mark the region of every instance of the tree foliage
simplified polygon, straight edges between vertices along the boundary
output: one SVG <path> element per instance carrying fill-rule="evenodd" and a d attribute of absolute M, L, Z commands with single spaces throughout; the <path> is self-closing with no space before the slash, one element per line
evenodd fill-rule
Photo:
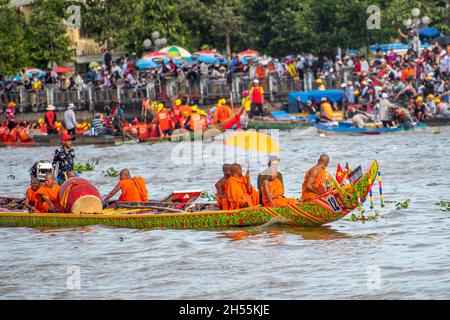
<path fill-rule="evenodd" d="M 28 64 L 28 56 L 25 47 L 25 31 L 23 28 L 24 21 L 22 16 L 14 9 L 9 6 L 9 0 L 0 0 L 0 74 L 11 74 L 15 72 L 20 68 Z"/>

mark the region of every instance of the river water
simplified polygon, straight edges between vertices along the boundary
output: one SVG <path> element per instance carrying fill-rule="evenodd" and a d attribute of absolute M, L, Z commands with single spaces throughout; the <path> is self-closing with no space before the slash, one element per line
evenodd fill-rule
<path fill-rule="evenodd" d="M 382 211 L 379 204 L 378 188 L 374 187 L 375 206 L 382 216 L 377 221 L 355 222 L 344 219 L 319 228 L 299 228 L 272 223 L 259 227 L 201 231 L 179 230 L 162 230 L 148 231 L 109 228 L 100 226 L 54 230 L 42 230 L 23 228 L 0 228 L 0 298 L 7 299 L 311 299 L 450 299 L 450 212 L 443 212 L 435 203 L 440 200 L 450 200 L 450 128 L 429 128 L 425 131 L 378 136 L 320 136 L 312 129 L 280 132 L 279 143 L 282 148 L 280 170 L 284 176 L 287 196 L 297 197 L 305 173 L 323 151 L 331 156 L 329 172 L 334 172 L 338 163 L 348 162 L 352 168 L 360 164 L 365 167 L 374 159 L 378 159 L 383 176 L 383 191 L 385 200 L 390 201 Z M 146 179 L 150 197 L 155 200 L 177 189 L 199 189 L 213 193 L 214 183 L 221 175 L 222 156 L 210 154 L 206 156 L 193 155 L 194 162 L 189 164 L 180 162 L 179 144 L 166 143 L 153 145 L 126 145 L 114 147 L 76 147 L 77 162 L 97 158 L 99 162 L 94 170 L 81 175 L 95 182 L 105 196 L 119 179 L 105 176 L 101 173 L 111 167 L 116 169 L 129 168 L 132 174 L 142 176 Z M 28 185 L 28 170 L 36 160 L 51 158 L 54 147 L 29 149 L 0 149 L 0 195 L 20 196 Z M 251 169 L 254 184 L 257 172 L 265 168 L 266 156 L 254 152 L 247 155 L 239 151 L 235 159 Z M 395 202 L 411 200 L 408 209 L 396 210 Z M 233 155 L 230 160 L 227 152 L 226 161 L 234 162 Z M 372 212 L 365 203 L 367 212 Z"/>

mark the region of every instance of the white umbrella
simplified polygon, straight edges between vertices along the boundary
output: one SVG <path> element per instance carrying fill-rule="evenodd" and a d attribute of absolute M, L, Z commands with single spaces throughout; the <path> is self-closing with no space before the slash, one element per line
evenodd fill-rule
<path fill-rule="evenodd" d="M 181 47 L 177 46 L 169 46 L 162 49 L 158 51 L 166 54 L 170 57 L 181 59 L 182 58 L 187 58 L 191 57 L 191 53 L 185 49 Z"/>

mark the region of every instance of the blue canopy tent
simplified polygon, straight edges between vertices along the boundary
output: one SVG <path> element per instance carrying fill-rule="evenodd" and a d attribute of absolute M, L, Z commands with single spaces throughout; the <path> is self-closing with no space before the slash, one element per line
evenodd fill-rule
<path fill-rule="evenodd" d="M 324 97 L 328 99 L 333 102 L 337 102 L 338 103 L 343 101 L 343 90 L 323 90 L 325 91 L 317 90 L 302 92 L 292 92 L 288 94 L 288 107 L 289 113 L 295 113 L 299 111 L 298 109 L 299 103 L 305 104 L 309 100 L 313 101 L 314 99 L 320 103 L 321 99 Z"/>
<path fill-rule="evenodd" d="M 158 64 L 151 59 L 147 58 L 142 58 L 137 61 L 136 66 L 139 69 L 152 69 L 159 68 L 160 66 L 160 64 Z"/>
<path fill-rule="evenodd" d="M 440 31 L 435 28 L 421 28 L 419 31 L 419 35 L 420 37 L 429 38 L 434 38 L 440 36 Z"/>

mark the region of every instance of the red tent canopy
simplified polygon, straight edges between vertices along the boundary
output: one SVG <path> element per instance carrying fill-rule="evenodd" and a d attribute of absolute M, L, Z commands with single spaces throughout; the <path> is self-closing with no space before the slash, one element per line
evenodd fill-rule
<path fill-rule="evenodd" d="M 160 52 L 155 52 L 157 51 L 153 52 L 145 53 L 144 56 L 146 58 L 156 58 L 154 57 L 162 58 L 167 56 L 167 54 Z"/>
<path fill-rule="evenodd" d="M 242 56 L 255 56 L 259 55 L 259 52 L 255 50 L 249 50 L 248 48 L 248 50 L 241 52 L 237 55 Z"/>
<path fill-rule="evenodd" d="M 52 72 L 61 73 L 69 73 L 74 72 L 74 69 L 70 68 L 62 67 L 63 66 L 59 66 L 54 68 L 53 67 Z"/>

